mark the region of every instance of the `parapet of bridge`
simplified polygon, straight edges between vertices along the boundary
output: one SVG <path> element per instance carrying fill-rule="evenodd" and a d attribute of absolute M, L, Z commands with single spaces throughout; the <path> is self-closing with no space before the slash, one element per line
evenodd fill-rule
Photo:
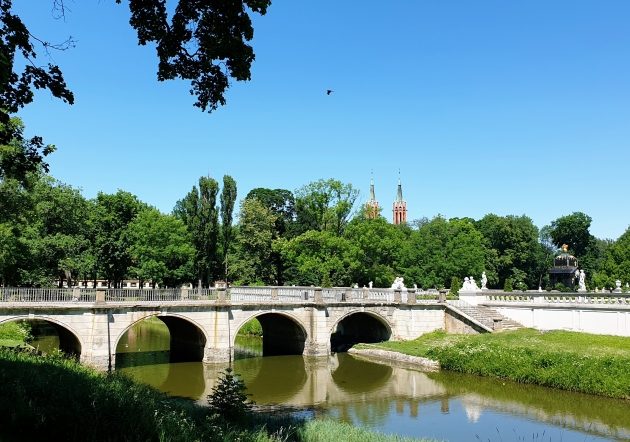
<path fill-rule="evenodd" d="M 389 339 L 403 340 L 414 339 L 425 333 L 439 329 L 458 332 L 493 332 L 493 327 L 465 312 L 464 305 L 489 307 L 503 316 L 526 326 L 544 329 L 559 328 L 630 336 L 630 294 L 560 294 L 510 293 L 487 291 L 460 294 L 459 301 L 446 301 L 444 295 L 389 289 L 297 287 L 232 287 L 228 289 L 78 289 L 46 289 L 0 288 L 0 322 L 23 319 L 34 319 L 48 321 L 59 331 L 60 345 L 64 350 L 79 355 L 82 361 L 104 369 L 115 367 L 116 348 L 120 339 L 137 322 L 153 316 L 160 318 L 169 329 L 171 337 L 171 357 L 180 360 L 200 360 L 210 363 L 227 361 L 232 356 L 235 337 L 239 329 L 252 318 L 257 318 L 263 327 L 263 354 L 298 354 L 321 356 L 346 349 L 357 342 L 376 342 Z"/>

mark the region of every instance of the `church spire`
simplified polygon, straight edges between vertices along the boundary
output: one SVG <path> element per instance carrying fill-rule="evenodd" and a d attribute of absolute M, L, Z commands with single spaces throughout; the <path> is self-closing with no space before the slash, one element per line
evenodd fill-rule
<path fill-rule="evenodd" d="M 397 196 L 396 200 L 397 202 L 401 202 L 403 201 L 402 190 L 401 180 L 399 176 L 398 183 L 397 192 Z"/>
<path fill-rule="evenodd" d="M 406 201 L 403 200 L 401 179 L 400 178 L 400 169 L 399 171 L 399 175 L 396 199 L 393 204 L 393 223 L 397 225 L 407 222 L 407 212 Z"/>
<path fill-rule="evenodd" d="M 378 217 L 379 213 L 379 206 L 378 202 L 375 197 L 373 173 L 370 180 L 370 198 L 366 205 L 366 217 L 369 219 L 374 219 Z"/>

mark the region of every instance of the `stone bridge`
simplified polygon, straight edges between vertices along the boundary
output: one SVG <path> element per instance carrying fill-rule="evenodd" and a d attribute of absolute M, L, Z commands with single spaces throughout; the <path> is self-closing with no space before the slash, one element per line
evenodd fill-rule
<path fill-rule="evenodd" d="M 81 361 L 102 369 L 114 367 L 118 342 L 135 323 L 156 316 L 165 323 L 170 333 L 170 361 L 226 362 L 233 354 L 235 337 L 241 327 L 252 318 L 257 318 L 263 328 L 263 355 L 299 354 L 321 356 L 346 349 L 358 342 L 376 342 L 391 339 L 413 339 L 424 333 L 446 327 L 445 310 L 449 309 L 436 297 L 385 289 L 323 288 L 309 287 L 235 287 L 227 289 L 163 289 L 159 290 L 117 289 L 30 289 L 0 288 L 0 323 L 19 319 L 46 321 L 58 330 L 61 351 L 78 355 Z"/>

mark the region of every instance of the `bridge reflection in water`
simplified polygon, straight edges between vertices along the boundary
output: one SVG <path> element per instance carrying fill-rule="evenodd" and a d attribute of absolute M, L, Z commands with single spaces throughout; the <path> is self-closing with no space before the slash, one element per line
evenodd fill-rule
<path fill-rule="evenodd" d="M 328 358 L 312 358 L 301 356 L 279 356 L 246 358 L 234 361 L 233 368 L 243 379 L 253 400 L 260 405 L 278 404 L 291 408 L 304 408 L 316 415 L 329 415 L 386 432 L 451 440 L 472 440 L 475 434 L 487 434 L 482 439 L 498 440 L 498 430 L 505 441 L 518 437 L 531 438 L 534 433 L 545 434 L 553 440 L 606 440 L 630 440 L 629 404 L 624 401 L 596 397 L 532 386 L 527 386 L 453 373 L 427 373 L 395 366 L 367 361 L 341 352 Z M 205 403 L 220 373 L 227 367 L 220 364 L 180 363 L 137 366 L 120 369 L 137 378 L 173 395 L 189 397 Z"/>

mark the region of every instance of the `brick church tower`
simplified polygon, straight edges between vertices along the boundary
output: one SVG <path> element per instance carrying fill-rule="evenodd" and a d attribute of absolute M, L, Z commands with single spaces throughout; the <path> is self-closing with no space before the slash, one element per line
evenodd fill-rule
<path fill-rule="evenodd" d="M 407 221 L 407 212 L 406 201 L 403 200 L 402 191 L 402 187 L 400 177 L 398 181 L 397 195 L 396 199 L 393 204 L 393 223 L 396 225 L 408 222 Z"/>
<path fill-rule="evenodd" d="M 369 219 L 376 219 L 379 215 L 379 204 L 375 197 L 374 184 L 373 178 L 371 178 L 370 185 L 370 198 L 366 205 L 366 217 Z"/>

